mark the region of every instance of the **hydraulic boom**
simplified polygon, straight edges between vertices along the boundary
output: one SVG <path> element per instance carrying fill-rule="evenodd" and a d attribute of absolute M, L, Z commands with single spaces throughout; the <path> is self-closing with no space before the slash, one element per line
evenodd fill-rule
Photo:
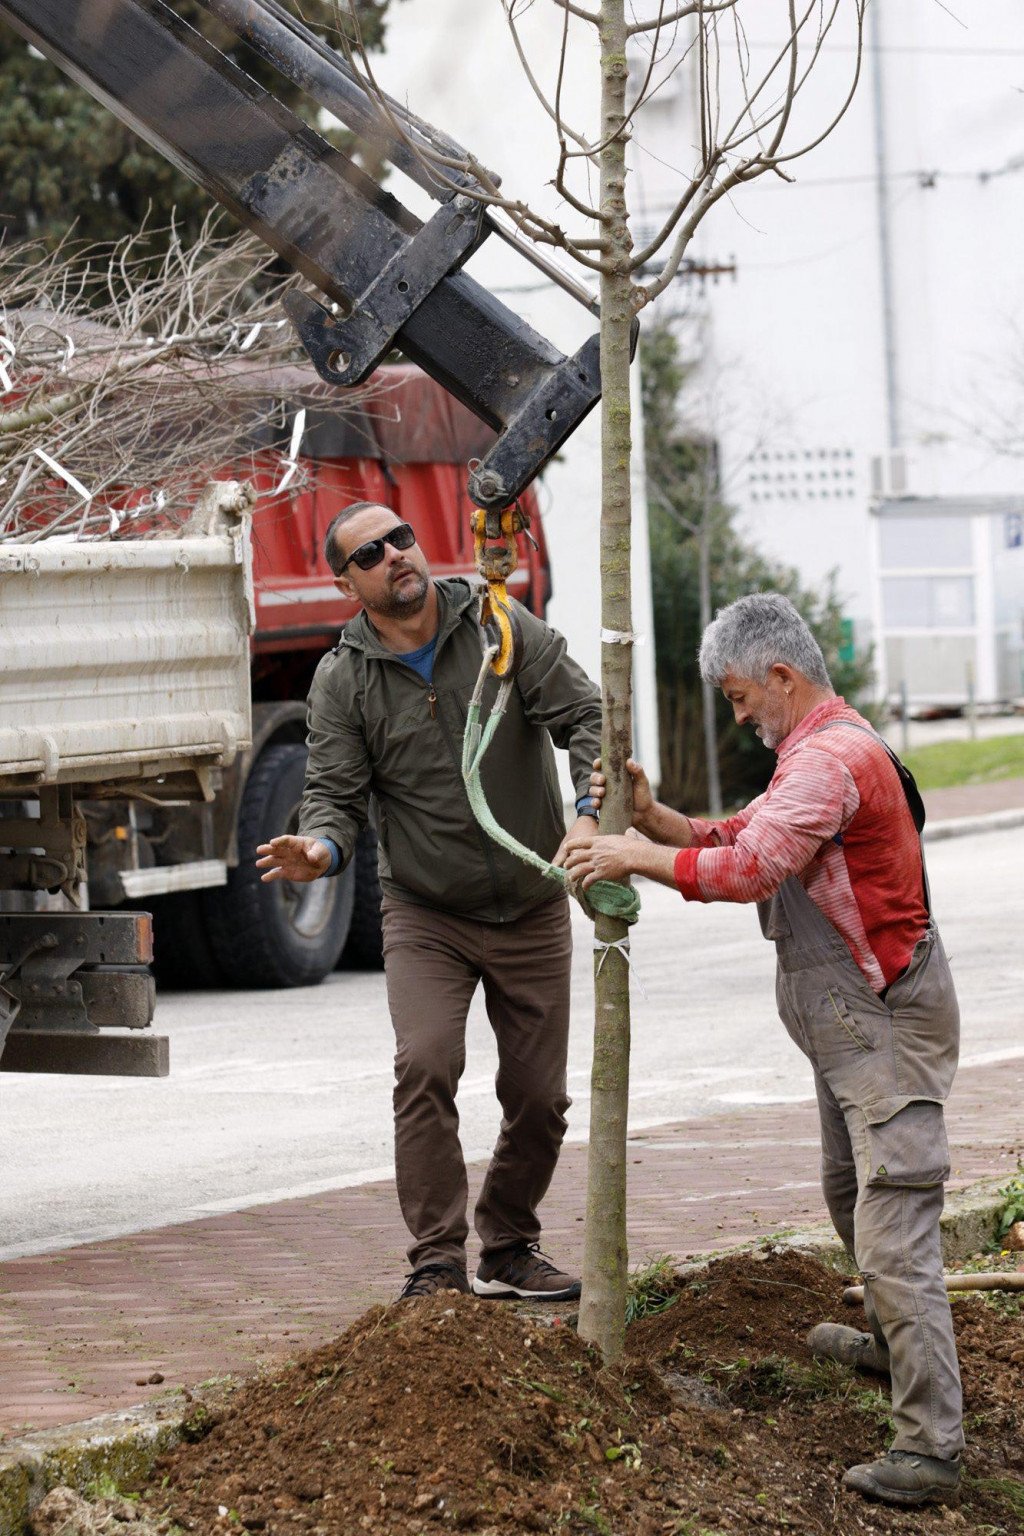
<path fill-rule="evenodd" d="M 343 387 L 361 382 L 397 346 L 500 435 L 470 478 L 470 494 L 477 505 L 492 512 L 514 501 L 600 398 L 598 338 L 593 335 L 574 356 L 567 357 L 459 268 L 492 231 L 517 242 L 470 193 L 476 183 L 462 170 L 439 180 L 419 150 L 430 149 L 463 161 L 464 151 L 395 102 L 379 103 L 341 59 L 274 0 L 201 0 L 202 4 L 269 64 L 430 192 L 440 206 L 424 223 L 188 24 L 163 0 L 0 0 L 0 16 L 309 279 L 327 302 L 293 292 L 286 307 L 321 378 Z M 594 308 L 587 291 L 535 253 L 522 251 L 583 302 Z"/>

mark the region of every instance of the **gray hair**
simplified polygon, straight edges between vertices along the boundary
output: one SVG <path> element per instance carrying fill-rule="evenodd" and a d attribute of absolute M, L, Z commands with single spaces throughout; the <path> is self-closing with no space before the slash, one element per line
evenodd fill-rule
<path fill-rule="evenodd" d="M 773 665 L 782 663 L 803 674 L 809 681 L 824 687 L 832 687 L 820 646 L 804 620 L 790 600 L 779 593 L 753 593 L 738 599 L 719 611 L 704 633 L 699 650 L 699 665 L 702 678 L 719 688 L 727 674 L 750 679 L 761 685 L 765 683 Z"/>

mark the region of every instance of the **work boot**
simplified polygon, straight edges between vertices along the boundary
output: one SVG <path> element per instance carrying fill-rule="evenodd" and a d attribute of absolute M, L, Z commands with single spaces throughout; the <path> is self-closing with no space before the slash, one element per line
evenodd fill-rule
<path fill-rule="evenodd" d="M 918 1505 L 928 1502 L 948 1501 L 956 1495 L 961 1477 L 961 1458 L 943 1459 L 892 1449 L 886 1455 L 871 1463 L 853 1466 L 844 1474 L 843 1485 L 867 1497 L 898 1505 Z"/>
<path fill-rule="evenodd" d="M 579 1298 L 581 1291 L 580 1282 L 558 1269 L 541 1254 L 538 1245 L 525 1243 L 501 1250 L 487 1259 L 482 1259 L 471 1287 L 477 1296 L 496 1298 L 525 1298 L 537 1300 L 565 1301 Z"/>
<path fill-rule="evenodd" d="M 449 1291 L 470 1295 L 470 1288 L 465 1267 L 452 1261 L 425 1264 L 413 1270 L 406 1278 L 406 1282 L 398 1299 L 401 1300 Z"/>
<path fill-rule="evenodd" d="M 879 1343 L 872 1333 L 860 1331 L 847 1326 L 831 1323 L 822 1323 L 811 1329 L 806 1338 L 806 1343 L 815 1357 L 831 1359 L 854 1368 L 888 1376 L 890 1372 L 889 1350 Z"/>

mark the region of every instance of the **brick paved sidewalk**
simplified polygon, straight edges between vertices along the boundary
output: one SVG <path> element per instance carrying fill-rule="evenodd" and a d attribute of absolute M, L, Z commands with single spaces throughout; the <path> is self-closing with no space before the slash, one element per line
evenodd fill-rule
<path fill-rule="evenodd" d="M 390 1181 L 292 1200 L 0 1265 L 0 1436 L 72 1422 L 144 1401 L 165 1389 L 228 1373 L 242 1373 L 328 1339 L 371 1304 L 393 1297 L 401 1283 L 405 1237 Z M 630 1138 L 630 1246 L 633 1263 L 666 1251 L 684 1257 L 754 1239 L 763 1233 L 826 1220 L 817 1180 L 818 1149 L 814 1105 L 802 1103 L 744 1109 L 638 1132 Z M 955 1189 L 984 1176 L 1010 1176 L 1024 1147 L 1024 1059 L 961 1071 L 948 1109 Z M 545 1243 L 560 1262 L 579 1270 L 587 1148 L 567 1146 L 545 1208 Z M 472 1168 L 472 1185 L 478 1187 L 484 1165 Z"/>

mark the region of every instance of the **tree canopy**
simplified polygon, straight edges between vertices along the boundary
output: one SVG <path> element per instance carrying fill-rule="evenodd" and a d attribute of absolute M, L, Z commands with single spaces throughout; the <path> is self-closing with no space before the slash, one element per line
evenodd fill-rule
<path fill-rule="evenodd" d="M 186 245 L 198 233 L 211 206 L 211 198 L 7 26 L 0 24 L 0 227 L 6 240 L 41 239 L 56 243 L 74 225 L 76 238 L 110 243 L 137 231 L 144 222 L 164 230 L 173 222 Z M 175 10 L 263 84 L 272 84 L 269 69 L 193 0 L 179 0 Z M 339 20 L 346 13 L 331 0 L 303 0 L 300 12 L 305 23 L 328 41 L 336 40 Z M 381 46 L 388 0 L 360 0 L 356 8 L 364 41 L 371 47 Z M 276 96 L 310 122 L 318 110 L 294 86 L 275 75 L 272 82 Z"/>

